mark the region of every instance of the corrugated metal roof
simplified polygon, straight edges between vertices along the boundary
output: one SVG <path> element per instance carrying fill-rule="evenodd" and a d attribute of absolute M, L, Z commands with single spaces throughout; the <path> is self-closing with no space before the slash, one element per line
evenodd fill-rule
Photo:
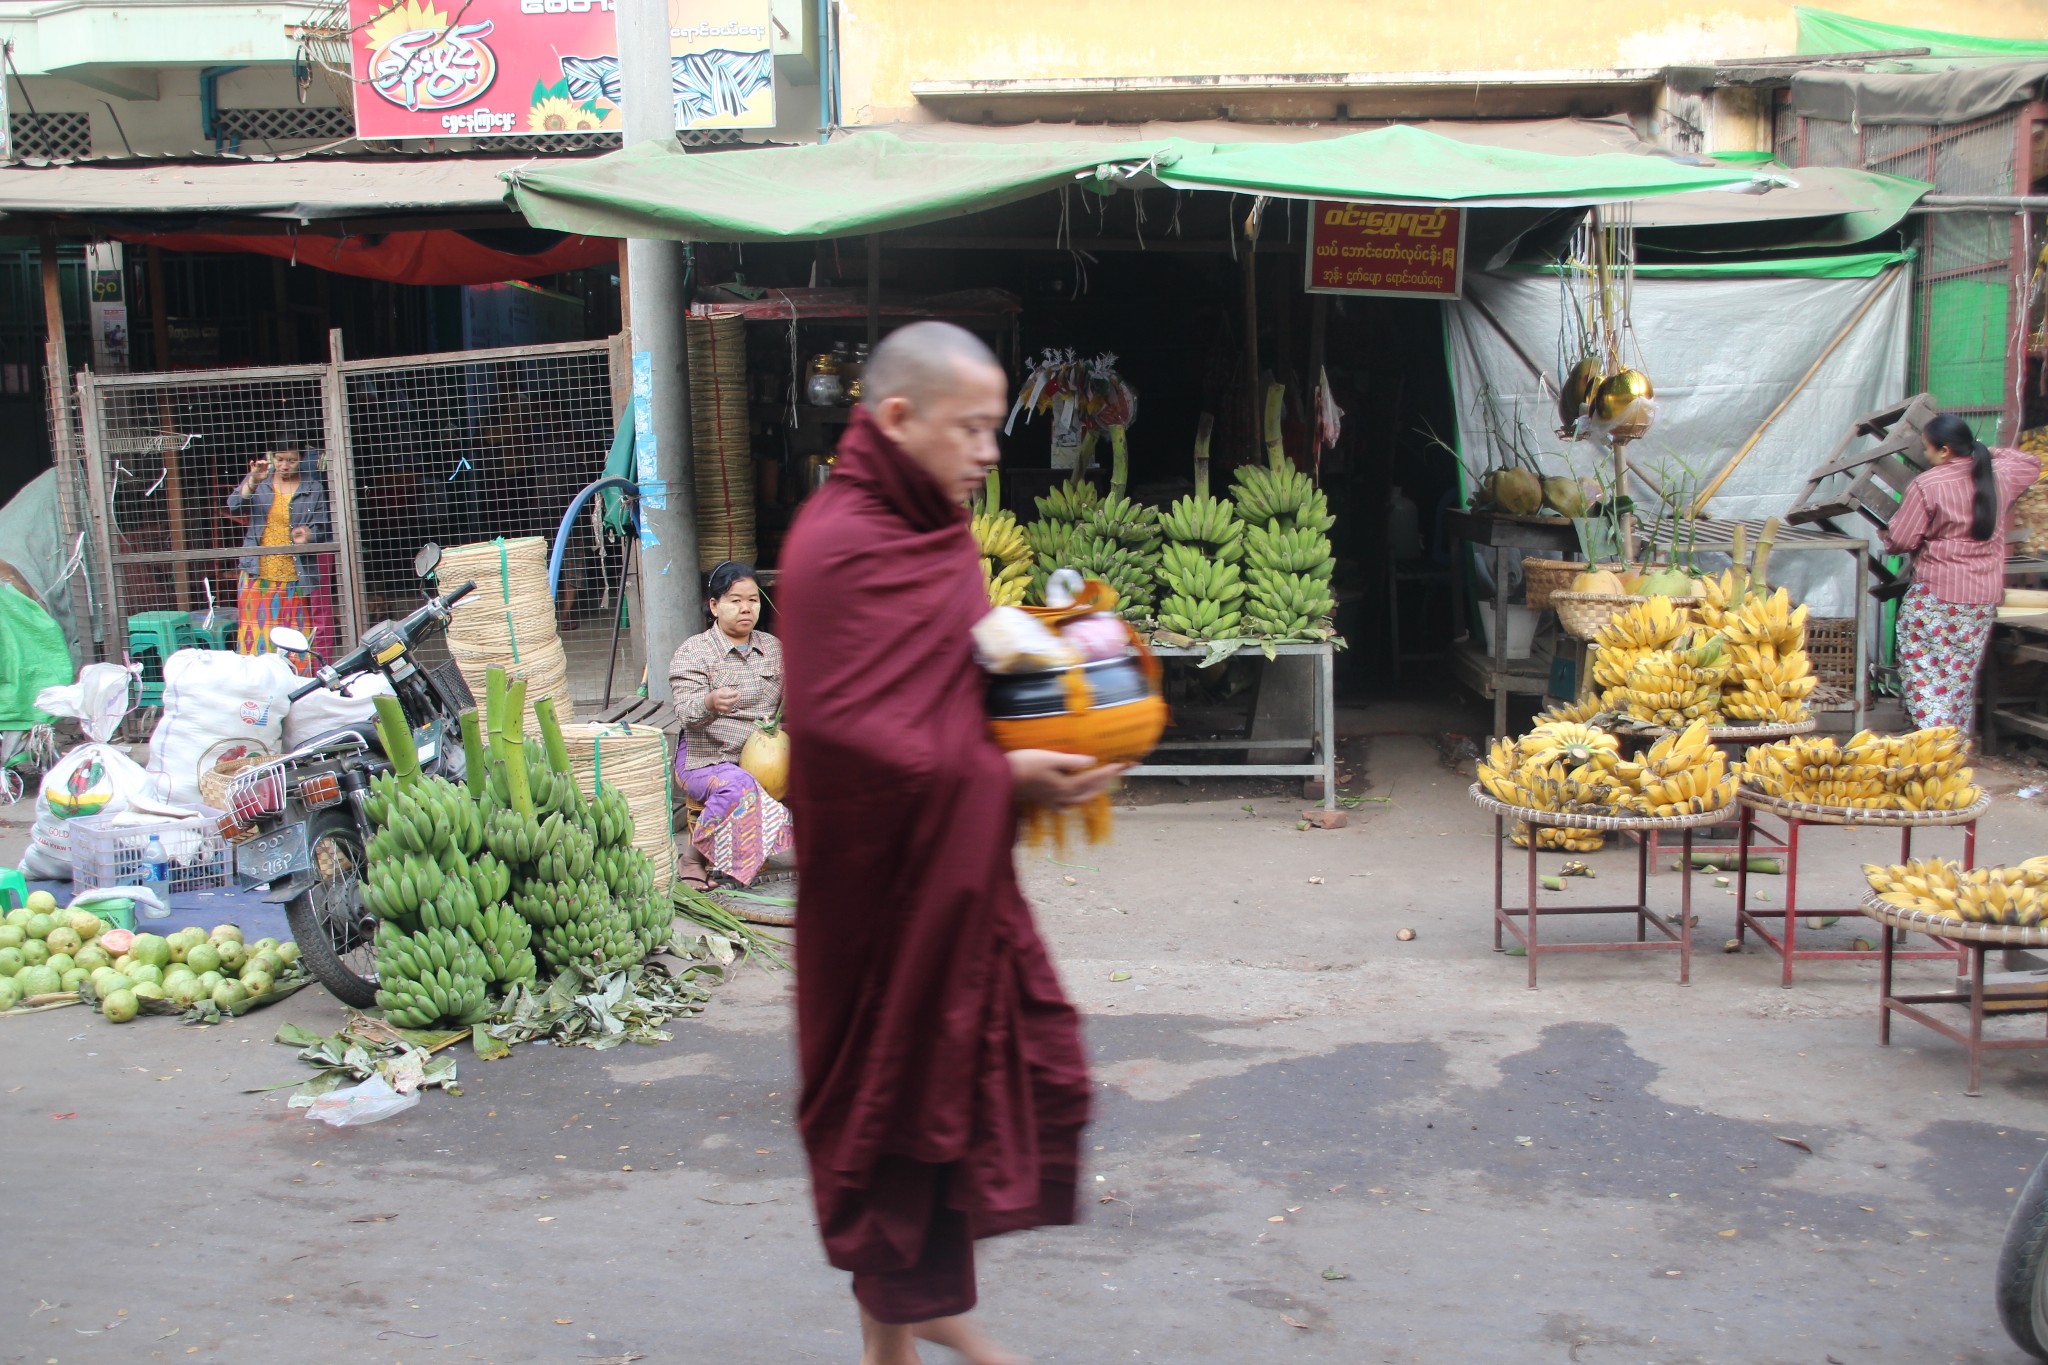
<path fill-rule="evenodd" d="M 243 161 L 86 163 L 0 166 L 0 214 L 102 218 L 258 218 L 299 222 L 400 213 L 506 212 L 504 171 L 542 158 L 501 156 L 440 159 L 339 159 L 324 157 Z"/>

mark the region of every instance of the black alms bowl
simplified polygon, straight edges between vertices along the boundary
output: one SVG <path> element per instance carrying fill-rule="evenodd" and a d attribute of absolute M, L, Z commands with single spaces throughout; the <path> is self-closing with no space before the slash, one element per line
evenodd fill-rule
<path fill-rule="evenodd" d="M 1072 668 L 1027 673 L 990 675 L 986 699 L 986 712 L 994 720 L 1022 720 L 1062 714 L 1068 710 L 1066 675 Z M 1148 680 L 1135 655 L 1078 664 L 1089 691 L 1089 710 L 1140 701 L 1152 695 Z"/>

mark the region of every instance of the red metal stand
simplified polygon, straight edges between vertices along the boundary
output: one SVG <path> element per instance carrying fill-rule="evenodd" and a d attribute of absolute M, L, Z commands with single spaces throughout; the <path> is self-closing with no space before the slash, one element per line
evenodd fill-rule
<path fill-rule="evenodd" d="M 1684 828 L 1680 908 L 1676 924 L 1649 908 L 1647 895 L 1650 843 L 1647 837 L 1639 838 L 1636 901 L 1630 905 L 1539 905 L 1537 833 L 1541 826 L 1531 823 L 1526 863 L 1526 904 L 1510 907 L 1504 902 L 1506 817 L 1496 811 L 1494 934 L 1494 951 L 1504 950 L 1503 929 L 1526 949 L 1528 988 L 1536 989 L 1538 956 L 1553 953 L 1676 950 L 1680 957 L 1679 985 L 1689 985 L 1691 949 L 1692 828 Z M 1540 943 L 1539 922 L 1542 917 L 1589 914 L 1630 914 L 1635 916 L 1635 941 Z M 1654 926 L 1664 937 L 1658 940 L 1647 940 L 1647 929 Z"/>
<path fill-rule="evenodd" d="M 1992 948 L 2008 946 L 1985 941 L 1965 941 L 1956 946 L 1968 960 L 1968 990 L 1956 990 L 1899 995 L 1894 992 L 1894 956 L 1945 956 L 1949 954 L 1894 954 L 1894 932 L 1902 936 L 1905 931 L 1885 927 L 1881 955 L 1880 1006 L 1880 1045 L 1890 1045 L 1891 1016 L 1895 1011 L 1965 1046 L 1968 1062 L 1967 1097 L 1979 1097 L 1983 1054 L 1987 1051 L 2048 1048 L 2048 1037 L 1985 1039 L 1986 993 L 1986 955 Z M 2001 1014 L 2048 1013 L 2048 987 L 2035 986 L 2018 996 L 2001 991 Z M 1961 1029 L 1917 1006 L 1928 1004 L 1963 1005 L 1967 1010 L 1967 1029 Z M 2038 1003 L 2011 1003 L 2018 1000 Z"/>
<path fill-rule="evenodd" d="M 1802 949 L 1796 945 L 1799 915 L 1861 915 L 1861 906 L 1801 910 L 1797 899 L 1801 839 L 1804 829 L 1885 827 L 1881 820 L 1864 827 L 1838 820 L 1811 820 L 1780 811 L 1762 812 L 1744 800 L 1741 809 L 1736 864 L 1737 914 L 1737 943 L 1745 942 L 1747 933 L 1753 930 L 1782 960 L 1781 986 L 1791 988 L 1796 960 L 1869 960 L 1882 954 L 1888 962 L 1895 953 L 1892 930 L 1885 931 L 1883 949 Z M 1756 909 L 1750 905 L 1748 863 L 1761 817 L 1767 814 L 1781 824 L 1783 831 L 1778 837 L 1785 854 L 1785 905 L 1783 909 Z M 1946 948 L 1897 953 L 1898 957 L 1914 960 L 1955 959 L 1960 973 L 1967 966 L 1965 949 L 1960 945 L 1934 935 Z M 1977 825 L 1974 819 L 1958 825 L 1929 825 L 1924 828 L 1962 828 L 1964 841 L 1963 868 L 1973 868 Z M 1896 826 L 1901 834 L 1900 862 L 1911 861 L 1915 825 Z M 1765 925 L 1768 920 L 1782 921 L 1782 938 Z"/>

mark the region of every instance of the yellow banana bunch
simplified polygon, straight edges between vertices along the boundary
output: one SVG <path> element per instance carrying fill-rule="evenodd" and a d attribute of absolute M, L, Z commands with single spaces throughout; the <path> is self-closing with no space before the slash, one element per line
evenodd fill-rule
<path fill-rule="evenodd" d="M 1966 921 L 2032 927 L 2041 923 L 2048 906 L 2048 899 L 2041 890 L 2028 884 L 2028 874 L 2020 867 L 1977 868 L 1960 874 L 1956 890 L 1956 913 Z"/>
<path fill-rule="evenodd" d="M 1536 847 L 1540 850 L 1555 850 L 1581 853 L 1598 851 L 1605 845 L 1602 831 L 1555 826 L 1541 826 L 1536 831 Z M 1510 840 L 1515 847 L 1527 848 L 1531 829 L 1525 822 L 1517 821 L 1511 829 Z"/>
<path fill-rule="evenodd" d="M 1840 745 L 1831 737 L 1805 736 L 1751 748 L 1740 766 L 1742 781 L 1765 794 L 1810 804 L 1878 811 L 1955 811 L 1971 806 L 1982 796 L 1971 769 L 1964 766 L 1961 735 L 1951 726 L 1886 737 L 1864 730 Z"/>
<path fill-rule="evenodd" d="M 1604 691 L 1625 687 L 1631 673 L 1647 654 L 1672 648 L 1686 632 L 1689 619 L 1685 611 L 1675 607 L 1667 597 L 1652 597 L 1612 616 L 1594 637 L 1595 650 L 1590 671 L 1595 688 Z"/>
<path fill-rule="evenodd" d="M 1781 588 L 1768 595 L 1751 595 L 1730 609 L 1725 594 L 1734 590 L 1727 574 L 1719 590 L 1711 590 L 1701 616 L 1716 618 L 1729 643 L 1730 668 L 1723 686 L 1722 711 L 1729 719 L 1751 724 L 1797 723 L 1809 717 L 1805 701 L 1819 683 L 1804 645 L 1808 607 L 1791 608 L 1788 590 Z"/>
<path fill-rule="evenodd" d="M 1561 723 L 1586 724 L 1605 710 L 1604 702 L 1597 693 L 1590 693 L 1576 701 L 1555 703 L 1539 713 L 1533 720 L 1536 727 Z"/>
<path fill-rule="evenodd" d="M 1035 558 L 1033 549 L 1015 516 L 1005 509 L 993 512 L 978 511 L 972 516 L 971 527 L 981 558 L 985 586 L 992 606 L 1020 605 L 1025 599 Z"/>
<path fill-rule="evenodd" d="M 1721 750 L 1708 740 L 1709 723 L 1699 718 L 1680 731 L 1662 736 L 1644 756 L 1639 774 L 1635 778 L 1638 809 L 1647 816 L 1669 817 L 1723 810 L 1734 802 L 1737 780 Z"/>
<path fill-rule="evenodd" d="M 1517 742 L 1517 752 L 1522 763 L 1537 766 L 1560 760 L 1572 770 L 1595 761 L 1597 754 L 1618 754 L 1619 745 L 1614 736 L 1577 722 L 1554 722 L 1537 725 Z"/>

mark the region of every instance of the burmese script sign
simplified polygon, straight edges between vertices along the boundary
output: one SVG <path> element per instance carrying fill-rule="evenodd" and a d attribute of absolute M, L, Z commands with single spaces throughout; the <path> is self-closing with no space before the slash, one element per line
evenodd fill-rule
<path fill-rule="evenodd" d="M 1312 213 L 1305 288 L 1310 292 L 1436 299 L 1461 298 L 1465 220 L 1462 208 L 1314 201 Z"/>

